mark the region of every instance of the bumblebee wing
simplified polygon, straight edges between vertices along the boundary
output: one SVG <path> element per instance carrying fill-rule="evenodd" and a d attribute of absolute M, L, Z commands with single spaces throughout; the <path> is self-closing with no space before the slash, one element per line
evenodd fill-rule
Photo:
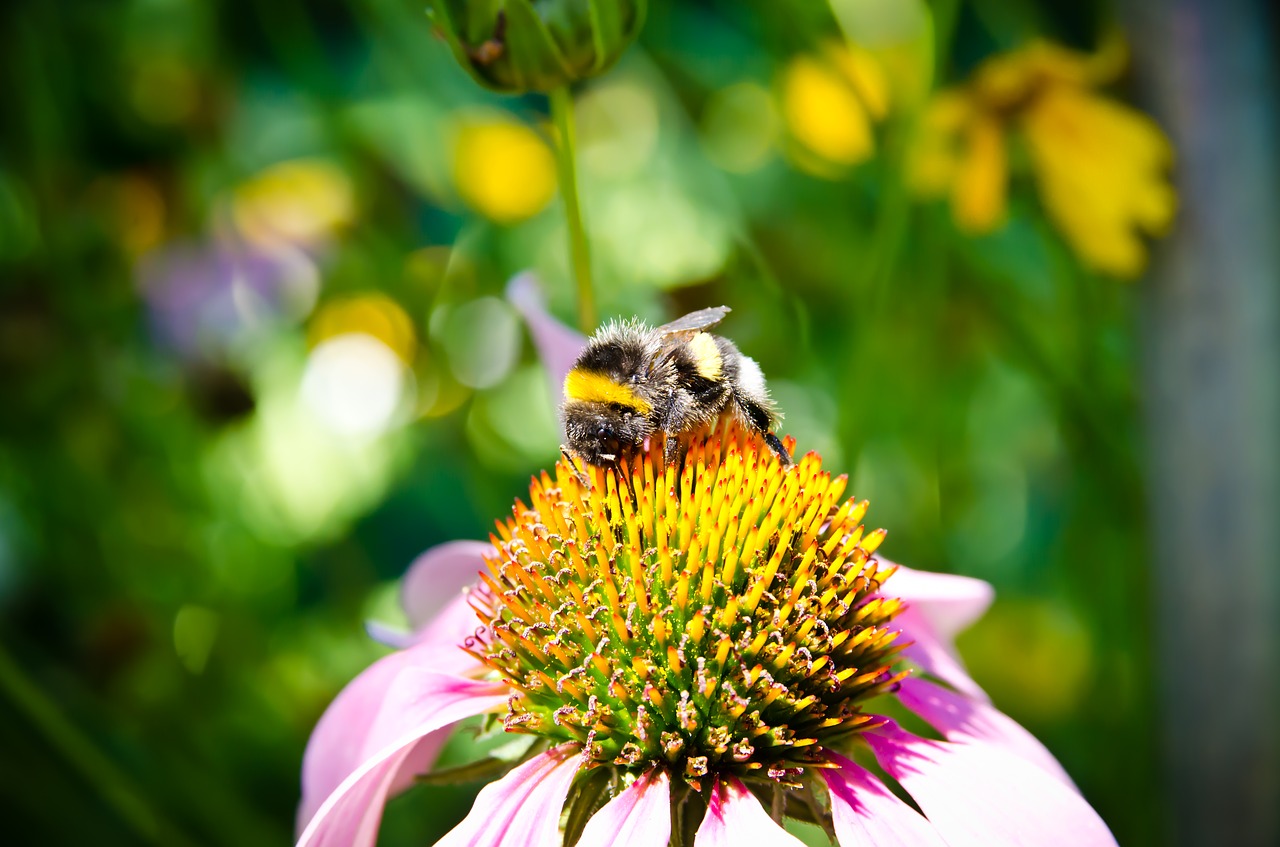
<path fill-rule="evenodd" d="M 699 332 L 714 326 L 723 320 L 730 310 L 728 306 L 719 306 L 706 308 L 693 312 L 657 328 L 656 332 L 661 336 L 668 337 L 677 336 L 686 340 Z"/>

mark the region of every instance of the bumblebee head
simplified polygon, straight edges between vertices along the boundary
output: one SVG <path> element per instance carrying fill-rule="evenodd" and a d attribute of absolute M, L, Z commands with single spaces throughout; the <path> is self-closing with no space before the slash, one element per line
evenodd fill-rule
<path fill-rule="evenodd" d="M 593 402 L 568 401 L 563 411 L 565 433 L 568 447 L 585 461 L 594 465 L 612 465 L 620 456 L 629 455 L 640 447 L 651 432 L 651 427 L 646 417 L 629 408 L 613 404 Z"/>

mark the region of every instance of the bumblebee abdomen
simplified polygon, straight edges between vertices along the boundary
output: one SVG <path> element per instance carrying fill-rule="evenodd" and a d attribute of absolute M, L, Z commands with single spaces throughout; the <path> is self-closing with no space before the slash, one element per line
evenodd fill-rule
<path fill-rule="evenodd" d="M 687 343 L 686 348 L 694 370 L 706 380 L 714 382 L 722 380 L 724 372 L 724 359 L 717 338 L 708 333 L 702 332 L 696 335 Z"/>

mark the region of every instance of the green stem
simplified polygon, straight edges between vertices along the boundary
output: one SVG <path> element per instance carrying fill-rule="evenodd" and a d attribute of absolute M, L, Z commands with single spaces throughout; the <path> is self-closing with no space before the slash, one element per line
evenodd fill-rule
<path fill-rule="evenodd" d="M 891 137 L 886 144 L 884 155 L 886 162 L 882 192 L 874 228 L 875 245 L 868 259 L 868 274 L 864 290 L 864 316 L 868 322 L 880 319 L 887 302 L 889 289 L 893 283 L 909 232 L 911 200 L 902 172 L 904 157 L 898 148 L 905 145 L 908 132 L 903 128 L 890 128 Z"/>
<path fill-rule="evenodd" d="M 933 71 L 933 86 L 937 88 L 946 75 L 950 61 L 959 9 L 959 0 L 936 0 L 933 7 L 934 66 Z"/>
<path fill-rule="evenodd" d="M 578 190 L 575 160 L 576 140 L 573 112 L 573 101 L 569 87 L 565 85 L 551 91 L 549 95 L 552 115 L 558 133 L 557 160 L 559 180 L 569 234 L 569 249 L 577 289 L 580 327 L 588 335 L 594 331 L 596 324 L 596 309 L 591 279 L 590 256 L 587 238 L 582 219 Z"/>
<path fill-rule="evenodd" d="M 692 790 L 688 785 L 681 780 L 674 780 L 671 789 L 672 793 L 671 816 L 672 824 L 668 847 L 692 847 L 694 839 L 687 831 L 692 823 L 689 819 Z"/>
<path fill-rule="evenodd" d="M 142 842 L 160 845 L 189 845 L 189 841 L 155 813 L 131 780 L 61 713 L 56 704 L 28 679 L 21 669 L 4 650 L 0 647 L 0 689 L 46 739 L 104 798 L 116 812 L 134 831 Z"/>

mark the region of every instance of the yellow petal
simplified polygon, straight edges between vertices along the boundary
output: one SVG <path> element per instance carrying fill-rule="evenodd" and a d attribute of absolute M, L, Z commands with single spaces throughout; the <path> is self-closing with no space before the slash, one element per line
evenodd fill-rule
<path fill-rule="evenodd" d="M 1084 262 L 1098 270 L 1122 277 L 1137 276 L 1146 264 L 1146 251 L 1140 233 L 1159 234 L 1169 225 L 1176 208 L 1176 197 L 1165 173 L 1171 160 L 1171 145 L 1156 124 L 1146 116 L 1124 105 L 1071 86 L 1051 86 L 1030 106 L 1020 122 L 1027 139 L 1037 183 L 1046 210 Z"/>
<path fill-rule="evenodd" d="M 972 77 L 971 86 L 976 96 L 991 109 L 1007 109 L 1027 98 L 1038 79 L 1034 63 L 1027 50 L 998 55 L 988 59 L 979 66 Z"/>
<path fill-rule="evenodd" d="M 1023 105 L 1034 95 L 1048 86 L 1060 84 L 1086 88 L 1105 84 L 1117 78 L 1128 61 L 1128 46 L 1118 34 L 1111 34 L 1103 40 L 1095 53 L 1082 53 L 1042 39 L 1034 40 L 1022 48 L 990 58 L 981 65 L 975 73 L 972 82 L 976 95 L 991 108 L 1006 109 Z"/>
<path fill-rule="evenodd" d="M 979 115 L 970 124 L 965 135 L 966 148 L 961 159 L 952 192 L 952 206 L 957 226 L 972 233 L 983 233 L 992 231 L 1001 223 L 1005 215 L 1008 174 L 1007 150 L 1002 128 L 996 120 L 986 115 Z"/>
<path fill-rule="evenodd" d="M 889 103 L 888 86 L 881 69 L 868 52 L 841 47 L 828 47 L 823 58 L 806 55 L 795 57 L 784 71 L 781 84 L 782 115 L 790 135 L 808 152 L 832 164 L 850 166 L 864 161 L 874 153 L 875 148 L 872 121 L 884 115 Z"/>
<path fill-rule="evenodd" d="M 855 90 L 867 112 L 876 121 L 882 120 L 887 114 L 890 104 L 889 82 L 879 60 L 870 52 L 854 45 L 842 46 L 830 48 L 829 53 L 832 62 L 853 85 Z"/>
<path fill-rule="evenodd" d="M 1005 216 L 1008 175 L 1008 156 L 1003 124 L 996 116 L 980 107 L 966 89 L 941 92 L 933 98 L 920 122 L 908 156 L 908 185 L 918 194 L 935 197 L 949 195 L 954 219 L 960 228 L 971 233 L 988 233 L 1000 224 Z"/>
<path fill-rule="evenodd" d="M 941 92 L 931 99 L 915 129 L 915 133 L 908 150 L 907 163 L 907 182 L 913 192 L 925 197 L 940 197 L 949 194 L 960 164 L 962 134 L 974 115 L 972 100 L 965 90 L 955 89 Z"/>

